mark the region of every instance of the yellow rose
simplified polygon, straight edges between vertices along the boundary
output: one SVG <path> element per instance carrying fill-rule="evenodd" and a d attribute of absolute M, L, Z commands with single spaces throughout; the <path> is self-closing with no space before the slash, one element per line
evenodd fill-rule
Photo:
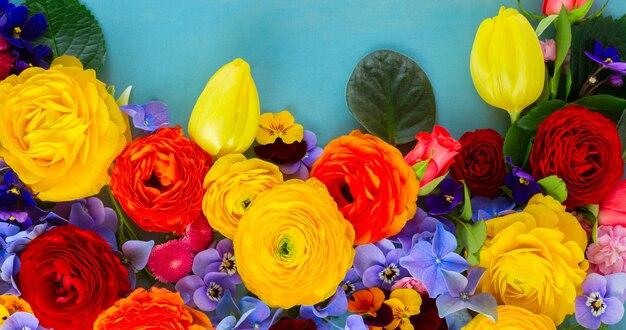
<path fill-rule="evenodd" d="M 353 247 L 354 231 L 351 225 L 345 219 L 323 184 L 316 179 L 310 179 L 305 182 L 300 180 L 291 180 L 259 194 L 256 199 L 248 208 L 241 219 L 233 241 L 238 270 L 243 282 L 248 289 L 271 307 L 291 308 L 296 305 L 312 305 L 327 299 L 334 293 L 348 270 L 352 265 L 355 252 Z"/>
<path fill-rule="evenodd" d="M 237 229 L 240 220 L 247 208 L 260 192 L 267 190 L 283 182 L 282 174 L 277 166 L 268 162 L 258 159 L 246 159 L 242 154 L 230 154 L 219 158 L 213 165 L 205 177 L 203 187 L 206 191 L 203 201 L 203 211 L 211 226 L 227 238 L 232 239 Z"/>
<path fill-rule="evenodd" d="M 539 314 L 535 314 L 525 309 L 519 307 L 507 305 L 502 305 L 497 307 L 498 318 L 496 323 L 488 319 L 484 314 L 480 314 L 473 318 L 463 329 L 466 330 L 494 330 L 498 329 L 541 330 L 545 330 L 556 329 L 554 322 L 547 316 Z"/>
<path fill-rule="evenodd" d="M 532 312 L 548 316 L 558 325 L 564 320 L 565 316 L 574 312 L 575 297 L 580 294 L 582 283 L 589 265 L 585 258 L 586 237 L 580 225 L 572 215 L 564 211 L 564 207 L 553 199 L 539 194 L 533 197 L 524 211 L 486 221 L 488 239 L 481 251 L 479 266 L 487 269 L 479 287 L 482 292 L 488 292 L 494 295 L 499 304 L 513 305 L 524 308 Z"/>
<path fill-rule="evenodd" d="M 105 84 L 97 80 L 95 70 L 84 70 L 78 59 L 68 56 L 62 56 L 54 60 L 49 70 L 34 67 L 24 70 L 19 76 L 13 75 L 0 82 L 0 156 L 37 195 L 43 201 L 68 201 L 96 194 L 109 180 L 108 168 L 127 143 L 128 120 L 119 109 L 113 96 L 107 93 Z"/>

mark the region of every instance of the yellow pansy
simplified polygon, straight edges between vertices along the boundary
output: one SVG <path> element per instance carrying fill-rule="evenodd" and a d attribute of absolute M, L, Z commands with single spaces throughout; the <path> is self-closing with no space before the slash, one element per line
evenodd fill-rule
<path fill-rule="evenodd" d="M 585 260 L 586 236 L 577 220 L 552 198 L 539 194 L 532 197 L 524 211 L 486 221 L 488 238 L 481 251 L 479 266 L 487 269 L 479 287 L 479 291 L 492 293 L 499 304 L 514 305 L 528 310 L 534 313 L 547 315 L 557 325 L 563 322 L 565 316 L 574 312 L 575 297 L 581 293 L 581 285 L 586 276 L 589 263 Z"/>
<path fill-rule="evenodd" d="M 37 195 L 39 199 L 47 201 L 69 201 L 97 194 L 103 186 L 109 182 L 108 170 L 115 157 L 119 154 L 127 143 L 128 119 L 119 109 L 114 98 L 107 92 L 105 84 L 98 80 L 94 70 L 85 70 L 77 57 L 62 56 L 55 59 L 48 70 L 36 67 L 28 68 L 18 75 L 13 75 L 0 82 L 0 156 Z"/>
<path fill-rule="evenodd" d="M 354 231 L 351 225 L 345 219 L 323 184 L 316 179 L 310 179 L 306 181 L 291 180 L 260 193 L 242 216 L 233 240 L 234 252 L 237 259 L 238 271 L 245 286 L 271 307 L 291 308 L 296 305 L 314 305 L 330 297 L 336 290 L 353 262 L 355 251 L 353 247 Z"/>
<path fill-rule="evenodd" d="M 256 139 L 259 144 L 264 145 L 274 143 L 277 138 L 280 138 L 285 144 L 289 144 L 302 141 L 304 129 L 302 125 L 296 123 L 294 118 L 288 111 L 284 110 L 278 113 L 262 113 L 259 125 L 259 129 L 257 133 Z"/>
<path fill-rule="evenodd" d="M 211 226 L 227 238 L 232 239 L 237 229 L 240 220 L 247 208 L 255 199 L 260 192 L 267 190 L 283 182 L 282 174 L 276 165 L 259 159 L 246 159 L 242 154 L 230 154 L 219 158 L 213 165 L 205 177 L 203 187 L 206 191 L 203 200 L 203 211 Z"/>
<path fill-rule="evenodd" d="M 502 305 L 497 307 L 498 318 L 496 323 L 492 321 L 483 314 L 479 314 L 470 321 L 463 329 L 466 330 L 486 330 L 509 329 L 513 329 L 526 330 L 530 329 L 537 330 L 551 330 L 556 329 L 554 322 L 547 316 L 539 314 L 535 314 L 525 309 L 519 307 L 506 305 Z"/>
<path fill-rule="evenodd" d="M 392 292 L 389 299 L 383 302 L 391 308 L 393 317 L 393 321 L 388 325 L 383 328 L 386 330 L 390 330 L 399 328 L 401 330 L 413 330 L 414 328 L 410 320 L 411 316 L 419 314 L 422 302 L 420 294 L 416 291 L 412 289 L 397 289 Z"/>

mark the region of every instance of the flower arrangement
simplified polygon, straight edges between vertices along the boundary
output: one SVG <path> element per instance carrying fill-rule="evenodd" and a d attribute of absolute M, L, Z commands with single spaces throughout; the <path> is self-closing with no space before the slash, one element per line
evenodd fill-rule
<path fill-rule="evenodd" d="M 626 156 L 626 90 L 623 86 L 626 64 L 619 59 L 626 51 L 626 22 L 590 12 L 594 1 L 544 0 L 541 15 L 506 7 L 477 27 L 469 67 L 477 92 L 487 103 L 510 113 L 511 124 L 505 136 L 488 127 L 465 133 L 457 140 L 435 122 L 435 98 L 428 76 L 412 59 L 391 50 L 379 50 L 365 56 L 355 67 L 346 89 L 347 106 L 366 132 L 357 129 L 318 147 L 315 133 L 305 128 L 288 110 L 262 113 L 251 65 L 238 58 L 218 70 L 198 97 L 186 131 L 171 123 L 166 103 L 130 104 L 131 88 L 118 95 L 95 75 L 104 62 L 104 40 L 95 18 L 76 0 L 68 0 L 49 11 L 50 1 L 30 0 L 19 6 L 3 0 L 0 9 L 0 329 L 494 329 L 499 328 L 548 329 L 606 328 L 622 321 L 626 296 L 626 217 L 624 163 Z M 57 28 L 68 21 L 75 30 Z M 553 34 L 556 39 L 540 40 L 543 34 Z"/>

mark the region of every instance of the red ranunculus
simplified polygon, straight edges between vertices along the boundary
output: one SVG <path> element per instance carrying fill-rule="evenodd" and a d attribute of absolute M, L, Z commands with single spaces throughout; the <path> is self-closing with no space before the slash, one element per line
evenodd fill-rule
<path fill-rule="evenodd" d="M 69 329 L 91 329 L 95 320 L 101 312 L 111 306 L 117 300 L 130 291 L 130 287 L 127 270 L 122 266 L 120 259 L 113 254 L 108 243 L 93 231 L 80 229 L 72 224 L 54 228 L 32 240 L 26 247 L 21 256 L 21 268 L 19 274 L 19 287 L 22 293 L 22 298 L 29 302 L 35 315 L 44 327 L 58 330 Z"/>
<path fill-rule="evenodd" d="M 463 134 L 459 140 L 462 146 L 461 152 L 455 158 L 455 162 L 450 169 L 450 173 L 456 181 L 464 180 L 468 187 L 472 195 L 486 196 L 491 197 L 498 195 L 506 174 L 506 166 L 503 154 L 503 148 L 504 140 L 500 134 L 492 129 L 480 129 L 473 132 L 467 132 Z"/>
<path fill-rule="evenodd" d="M 110 185 L 115 198 L 119 200 L 125 212 L 144 230 L 155 232 L 174 232 L 180 235 L 188 225 L 202 216 L 203 180 L 212 163 L 211 157 L 196 144 L 184 136 L 181 127 L 162 128 L 150 136 L 137 139 L 127 146 L 117 158 L 112 172 Z"/>
<path fill-rule="evenodd" d="M 621 157 L 621 145 L 620 138 L 616 129 L 616 124 L 599 113 L 591 111 L 584 107 L 572 105 L 554 113 L 544 120 L 539 127 L 530 155 L 530 163 L 533 175 L 537 180 L 551 175 L 555 175 L 564 180 L 568 191 L 568 197 L 564 204 L 570 209 L 585 204 L 599 204 L 617 184 L 623 175 L 623 170 L 624 163 Z"/>

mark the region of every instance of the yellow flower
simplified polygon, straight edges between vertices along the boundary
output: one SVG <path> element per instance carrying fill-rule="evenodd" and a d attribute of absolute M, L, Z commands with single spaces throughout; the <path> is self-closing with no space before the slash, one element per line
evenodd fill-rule
<path fill-rule="evenodd" d="M 397 289 L 392 292 L 389 299 L 384 302 L 386 304 L 391 308 L 393 316 L 393 321 L 388 325 L 383 328 L 386 330 L 390 330 L 398 328 L 401 330 L 413 330 L 414 328 L 409 318 L 420 313 L 422 301 L 420 294 L 416 291 L 412 289 Z"/>
<path fill-rule="evenodd" d="M 270 144 L 275 142 L 276 138 L 280 138 L 285 144 L 289 144 L 302 141 L 303 135 L 303 126 L 294 122 L 294 118 L 288 111 L 284 110 L 276 114 L 272 113 L 265 113 L 261 115 L 258 132 L 256 138 L 257 142 L 262 145 Z"/>
<path fill-rule="evenodd" d="M 252 143 L 257 133 L 260 113 L 260 106 L 256 87 L 252 78 L 249 64 L 242 59 L 238 58 L 219 69 L 208 82 L 198 99 L 194 107 L 189 121 L 188 130 L 190 137 L 211 155 L 219 157 L 231 153 L 244 153 Z"/>
<path fill-rule="evenodd" d="M 353 247 L 354 231 L 351 225 L 345 219 L 323 184 L 314 178 L 306 181 L 291 180 L 260 193 L 246 211 L 241 219 L 233 241 L 238 270 L 243 282 L 247 288 L 271 307 L 291 308 L 296 305 L 311 305 L 321 302 L 334 294 L 339 284 L 352 264 L 355 252 Z"/>
<path fill-rule="evenodd" d="M 551 197 L 538 194 L 533 197 L 526 208 L 520 212 L 486 221 L 488 239 L 481 251 L 479 267 L 488 268 L 479 287 L 482 292 L 492 293 L 500 304 L 512 305 L 524 308 L 534 313 L 546 315 L 558 325 L 564 320 L 565 316 L 574 312 L 575 297 L 581 293 L 581 287 L 589 263 L 585 260 L 586 236 L 578 221 Z"/>
<path fill-rule="evenodd" d="M 549 330 L 556 329 L 554 322 L 547 316 L 539 314 L 535 314 L 525 309 L 519 307 L 507 305 L 502 305 L 497 307 L 498 319 L 495 323 L 487 318 L 484 314 L 480 314 L 473 318 L 463 329 L 466 330 L 485 330 L 508 329 L 516 329 L 525 330 L 529 329 L 538 330 Z"/>
<path fill-rule="evenodd" d="M 96 194 L 109 181 L 108 168 L 127 143 L 128 119 L 119 109 L 113 96 L 107 93 L 105 84 L 97 80 L 95 70 L 84 70 L 77 57 L 62 56 L 54 60 L 49 70 L 34 67 L 24 70 L 19 76 L 13 75 L 0 82 L 0 156 L 37 195 L 43 201 L 68 201 Z"/>
<path fill-rule="evenodd" d="M 242 154 L 231 154 L 219 158 L 213 165 L 205 177 L 203 187 L 206 191 L 203 201 L 203 211 L 211 226 L 227 238 L 232 239 L 237 229 L 240 220 L 247 208 L 260 192 L 267 190 L 283 182 L 282 174 L 277 166 L 268 162 L 258 159 L 246 159 Z"/>
<path fill-rule="evenodd" d="M 516 121 L 522 110 L 537 100 L 542 93 L 545 77 L 545 67 L 543 55 L 539 41 L 531 25 L 526 18 L 514 9 L 501 7 L 498 16 L 483 21 L 478 29 L 471 52 L 470 69 L 474 84 L 479 94 L 488 104 L 508 111 L 511 117 L 512 123 Z"/>
<path fill-rule="evenodd" d="M 10 315 L 16 312 L 27 312 L 33 314 L 31 307 L 25 300 L 17 296 L 13 295 L 6 294 L 4 295 L 0 295 L 0 306 L 3 306 L 7 310 Z"/>

